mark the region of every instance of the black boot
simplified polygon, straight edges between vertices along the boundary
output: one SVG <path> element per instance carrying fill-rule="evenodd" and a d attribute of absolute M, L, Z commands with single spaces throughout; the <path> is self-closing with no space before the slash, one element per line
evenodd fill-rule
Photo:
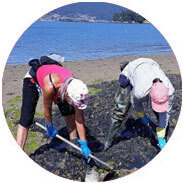
<path fill-rule="evenodd" d="M 107 136 L 105 137 L 104 144 L 104 149 L 102 150 L 106 151 L 112 144 L 113 139 L 117 131 L 120 127 L 122 122 L 121 120 L 117 120 L 112 118 L 112 123 L 109 129 Z"/>

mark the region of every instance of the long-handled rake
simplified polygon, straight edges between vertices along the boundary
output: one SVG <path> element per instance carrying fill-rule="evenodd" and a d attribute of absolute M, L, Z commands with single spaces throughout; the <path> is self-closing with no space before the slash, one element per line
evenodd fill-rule
<path fill-rule="evenodd" d="M 63 137 L 57 134 L 56 137 L 61 140 L 68 144 L 74 148 L 80 151 L 81 152 L 82 151 L 81 148 L 71 142 Z M 109 165 L 103 161 L 94 156 L 95 155 L 89 154 L 88 156 L 94 160 L 95 160 L 100 163 L 102 164 L 111 170 L 113 170 L 113 167 Z M 38 122 L 34 123 L 41 128 L 46 131 L 46 127 L 45 127 L 39 123 Z"/>

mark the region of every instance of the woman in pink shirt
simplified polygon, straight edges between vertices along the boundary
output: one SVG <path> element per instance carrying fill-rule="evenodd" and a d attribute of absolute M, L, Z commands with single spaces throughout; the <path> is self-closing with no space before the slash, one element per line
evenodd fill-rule
<path fill-rule="evenodd" d="M 43 97 L 45 120 L 45 126 L 47 130 L 47 135 L 51 137 L 55 137 L 58 132 L 53 126 L 52 119 L 52 106 L 53 102 L 57 104 L 59 109 L 61 113 L 65 118 L 66 124 L 70 138 L 73 143 L 79 143 L 81 147 L 82 151 L 82 155 L 84 155 L 86 159 L 91 160 L 88 158 L 88 154 L 91 154 L 91 151 L 88 147 L 85 133 L 84 118 L 83 110 L 87 107 L 88 89 L 86 85 L 80 80 L 74 78 L 71 72 L 65 68 L 59 65 L 55 64 L 50 64 L 48 65 L 42 65 L 36 70 L 35 75 L 30 72 L 24 77 L 23 84 L 23 95 L 21 115 L 16 139 L 19 146 L 23 149 L 26 142 L 28 131 L 30 126 L 32 125 L 37 102 L 39 98 L 39 92 L 43 92 Z M 60 55 L 52 54 L 47 56 L 40 57 L 39 62 L 43 60 L 50 61 L 57 61 Z M 79 138 L 76 136 L 78 131 Z"/>

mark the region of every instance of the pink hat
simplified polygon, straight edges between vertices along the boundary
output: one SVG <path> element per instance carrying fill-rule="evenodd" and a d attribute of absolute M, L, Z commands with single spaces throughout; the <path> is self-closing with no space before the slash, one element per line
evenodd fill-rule
<path fill-rule="evenodd" d="M 151 99 L 152 105 L 153 110 L 157 112 L 163 112 L 167 111 L 168 107 L 168 103 L 169 97 L 168 89 L 164 84 L 160 82 L 157 82 L 153 84 L 151 89 L 150 92 Z"/>

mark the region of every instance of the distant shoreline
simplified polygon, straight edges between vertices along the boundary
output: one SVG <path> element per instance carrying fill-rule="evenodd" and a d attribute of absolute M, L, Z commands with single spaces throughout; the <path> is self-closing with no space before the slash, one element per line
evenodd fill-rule
<path fill-rule="evenodd" d="M 150 22 L 146 20 L 142 23 L 134 22 L 133 21 L 131 22 L 126 21 L 122 22 L 118 21 L 111 21 L 103 20 L 89 21 L 79 21 L 76 20 L 74 21 L 75 20 L 71 21 L 66 20 L 68 21 L 64 20 L 52 20 L 40 19 L 37 21 L 50 22 L 54 21 L 57 22 L 66 22 L 81 23 L 105 23 L 120 24 L 152 24 Z"/>
<path fill-rule="evenodd" d="M 164 53 L 162 54 L 152 54 L 148 55 L 150 54 L 145 55 L 147 54 L 141 55 L 132 55 L 134 56 L 127 55 L 121 56 L 109 57 L 101 58 L 89 59 L 75 60 L 66 60 L 63 62 L 69 62 L 70 64 L 70 62 L 87 61 L 99 60 L 112 59 L 118 59 L 126 57 L 150 57 L 154 55 L 154 56 L 158 55 L 156 56 L 161 55 L 173 55 L 173 53 Z M 28 64 L 28 60 L 27 63 L 23 63 L 23 61 L 18 63 L 8 63 L 8 60 L 6 64 L 7 65 L 26 65 Z"/>

